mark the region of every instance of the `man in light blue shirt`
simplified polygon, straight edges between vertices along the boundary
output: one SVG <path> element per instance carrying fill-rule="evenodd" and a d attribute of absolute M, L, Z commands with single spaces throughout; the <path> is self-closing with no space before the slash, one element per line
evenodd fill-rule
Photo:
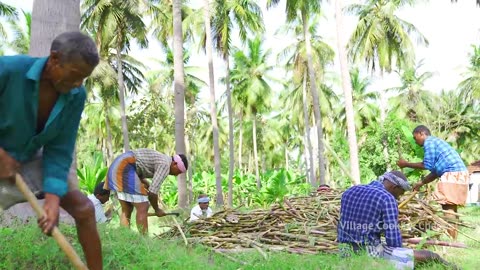
<path fill-rule="evenodd" d="M 92 72 L 99 62 L 99 55 L 95 44 L 91 38 L 79 32 L 66 32 L 56 37 L 52 44 L 49 57 L 35 58 L 24 55 L 0 57 L 0 210 L 6 209 L 16 203 L 25 201 L 22 195 L 11 182 L 16 173 L 20 173 L 34 193 L 44 192 L 45 196 L 44 210 L 46 215 L 38 220 L 39 226 L 44 233 L 49 234 L 58 221 L 59 207 L 63 207 L 75 219 L 80 242 L 84 251 L 89 269 L 102 269 L 101 247 L 96 225 L 93 205 L 88 198 L 78 190 L 78 182 L 72 161 L 77 133 L 86 98 L 86 92 L 82 83 Z"/>
<path fill-rule="evenodd" d="M 430 172 L 423 180 L 414 185 L 414 190 L 417 190 L 423 186 L 439 178 L 435 188 L 434 197 L 437 202 L 442 205 L 442 210 L 457 212 L 459 206 L 465 205 L 468 193 L 469 173 L 459 154 L 445 141 L 431 135 L 430 129 L 423 125 L 418 125 L 413 132 L 413 136 L 417 144 L 423 147 L 424 151 L 424 158 L 422 162 L 411 162 L 401 159 L 396 164 L 402 168 L 407 167 L 417 169 L 429 170 Z M 449 229 L 448 232 L 454 238 L 458 237 L 456 229 Z M 446 216 L 454 219 L 459 217 L 454 214 L 445 214 Z"/>

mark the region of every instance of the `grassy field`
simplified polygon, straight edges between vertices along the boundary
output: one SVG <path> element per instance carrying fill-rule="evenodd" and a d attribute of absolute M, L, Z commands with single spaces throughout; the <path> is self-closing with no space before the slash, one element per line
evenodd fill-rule
<path fill-rule="evenodd" d="M 150 237 L 141 237 L 133 230 L 128 230 L 119 227 L 116 221 L 111 223 L 99 225 L 103 248 L 105 269 L 190 269 L 194 270 L 203 269 L 276 269 L 391 269 L 384 262 L 376 261 L 366 257 L 357 257 L 349 259 L 341 259 L 336 255 L 300 255 L 281 253 L 268 253 L 267 259 L 257 252 L 237 254 L 230 254 L 237 262 L 199 246 L 185 246 L 181 240 L 162 240 Z M 0 228 L 0 269 L 71 269 L 69 262 L 57 245 L 54 240 L 41 234 L 35 225 L 27 225 L 14 228 Z M 478 257 L 480 253 L 480 244 L 460 234 L 459 241 L 468 245 L 469 249 L 443 248 L 436 248 L 435 251 L 441 254 L 448 260 L 455 263 L 465 269 L 478 269 Z M 480 207 L 474 208 L 470 207 L 460 211 L 467 216 L 462 218 L 476 225 L 475 230 L 467 229 L 462 231 L 475 238 L 480 239 Z M 81 249 L 76 239 L 75 228 L 62 225 L 60 229 L 66 235 L 77 251 L 81 254 Z M 445 269 L 438 265 L 426 265 L 419 269 Z M 152 229 L 162 225 L 158 220 L 152 221 Z"/>

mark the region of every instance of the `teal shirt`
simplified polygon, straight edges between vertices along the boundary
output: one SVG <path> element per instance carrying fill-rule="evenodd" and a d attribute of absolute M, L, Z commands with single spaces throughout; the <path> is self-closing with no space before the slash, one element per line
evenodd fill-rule
<path fill-rule="evenodd" d="M 83 86 L 78 88 L 72 89 L 69 93 L 60 95 L 52 110 L 44 128 L 40 133 L 36 133 L 38 107 L 39 89 L 41 74 L 48 58 L 36 58 L 23 55 L 19 56 L 12 56 L 0 57 L 0 146 L 18 161 L 22 163 L 28 161 L 43 146 L 43 192 L 52 193 L 61 197 L 67 193 L 68 189 L 67 177 L 73 158 L 73 153 L 78 129 L 86 98 L 86 92 Z"/>

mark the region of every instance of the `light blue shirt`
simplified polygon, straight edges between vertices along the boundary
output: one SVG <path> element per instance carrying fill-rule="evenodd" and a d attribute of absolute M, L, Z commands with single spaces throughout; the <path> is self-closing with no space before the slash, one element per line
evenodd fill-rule
<path fill-rule="evenodd" d="M 458 153 L 446 142 L 436 137 L 432 136 L 428 136 L 425 141 L 423 146 L 424 150 L 424 159 L 423 161 L 425 169 L 429 170 L 434 173 L 440 178 L 445 172 L 458 172 L 467 171 L 466 167 Z"/>
<path fill-rule="evenodd" d="M 72 161 L 74 148 L 81 115 L 85 104 L 86 94 L 84 87 L 74 88 L 69 93 L 60 95 L 53 108 L 43 130 L 37 134 L 37 121 L 40 77 L 48 58 L 35 58 L 23 55 L 0 57 L 0 146 L 19 162 L 23 163 L 29 160 L 43 146 L 43 192 L 52 193 L 61 197 L 67 193 L 68 189 L 67 178 Z"/>

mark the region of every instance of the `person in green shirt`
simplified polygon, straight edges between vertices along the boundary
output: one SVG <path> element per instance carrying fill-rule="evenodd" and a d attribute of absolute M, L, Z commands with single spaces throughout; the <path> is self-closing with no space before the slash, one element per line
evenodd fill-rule
<path fill-rule="evenodd" d="M 73 156 L 77 133 L 86 98 L 86 89 L 81 85 L 99 63 L 99 57 L 96 45 L 90 37 L 79 32 L 65 32 L 56 37 L 52 43 L 49 57 L 37 58 L 21 55 L 0 57 L 0 211 L 25 200 L 13 182 L 16 173 L 20 173 L 31 190 L 37 194 L 44 194 L 44 204 L 45 216 L 38 219 L 39 226 L 43 233 L 50 235 L 53 228 L 58 222 L 59 207 L 64 208 L 75 220 L 80 243 L 83 249 L 89 269 L 102 269 L 102 259 L 100 239 L 97 231 L 93 205 L 87 197 L 79 191 Z"/>

